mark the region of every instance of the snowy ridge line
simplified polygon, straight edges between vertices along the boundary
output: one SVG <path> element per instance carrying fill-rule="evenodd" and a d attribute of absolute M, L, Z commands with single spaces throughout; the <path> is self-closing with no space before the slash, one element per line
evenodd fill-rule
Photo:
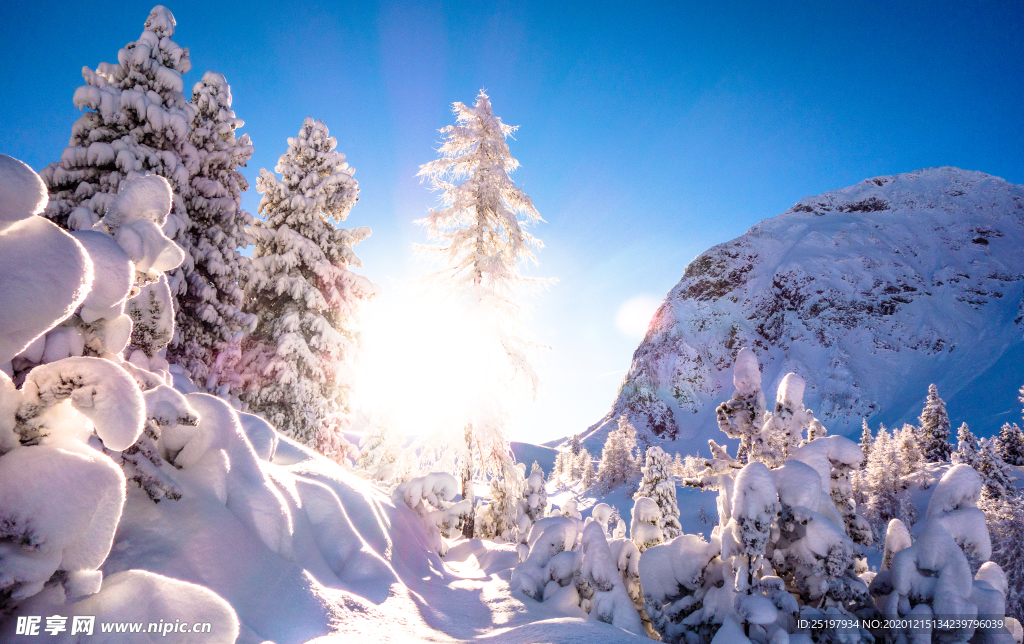
<path fill-rule="evenodd" d="M 851 435 L 864 417 L 891 425 L 913 422 L 922 391 L 933 381 L 958 413 L 988 434 L 1016 412 L 1015 391 L 993 391 L 1011 375 L 1024 352 L 1021 348 L 1024 260 L 1016 250 L 1024 243 L 1024 188 L 983 173 L 944 167 L 869 179 L 853 186 L 803 200 L 779 216 L 764 220 L 736 239 L 711 248 L 689 263 L 680 282 L 670 291 L 633 357 L 632 364 L 609 413 L 584 433 L 584 441 L 593 451 L 622 414 L 650 441 L 703 441 L 715 434 L 714 414 L 708 413 L 726 387 L 739 346 L 749 346 L 761 361 L 765 385 L 777 387 L 785 373 L 796 372 L 809 383 L 807 404 L 834 433 Z"/>

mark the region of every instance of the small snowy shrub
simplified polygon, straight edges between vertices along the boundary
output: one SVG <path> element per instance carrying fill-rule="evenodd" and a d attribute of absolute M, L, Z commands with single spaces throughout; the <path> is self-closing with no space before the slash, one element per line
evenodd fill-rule
<path fill-rule="evenodd" d="M 442 557 L 447 551 L 447 544 L 442 537 L 452 538 L 469 510 L 467 500 L 452 504 L 448 503 L 458 492 L 458 483 L 454 477 L 445 473 L 431 473 L 399 484 L 392 493 L 392 499 L 396 505 L 403 504 L 417 514 L 424 522 L 432 549 Z"/>

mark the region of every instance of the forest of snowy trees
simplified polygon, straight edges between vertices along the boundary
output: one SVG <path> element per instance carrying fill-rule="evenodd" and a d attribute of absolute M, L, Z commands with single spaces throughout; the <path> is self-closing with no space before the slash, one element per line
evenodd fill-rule
<path fill-rule="evenodd" d="M 160 5 L 147 17 L 141 36 L 116 53 L 116 62 L 85 69 L 72 103 L 83 111 L 60 158 L 37 173 L 18 160 L 0 154 L 0 619 L 27 604 L 113 606 L 117 597 L 100 571 L 122 520 L 129 488 L 166 507 L 201 489 L 218 499 L 273 552 L 295 559 L 295 514 L 340 579 L 357 541 L 341 503 L 322 502 L 324 484 L 274 487 L 259 461 L 272 462 L 279 444 L 300 455 L 312 449 L 408 514 L 433 556 L 476 538 L 507 545 L 518 556 L 507 580 L 513 597 L 659 641 L 694 643 L 1020 642 L 1024 597 L 1024 506 L 1018 481 L 1024 468 L 1024 430 L 1010 422 L 990 438 L 977 438 L 965 418 L 955 432 L 937 388 L 932 384 L 916 425 L 863 427 L 860 442 L 832 434 L 804 403 L 805 380 L 794 372 L 781 379 L 773 405 L 767 403 L 756 352 L 740 347 L 732 364 L 734 393 L 715 410 L 723 442 L 709 441 L 709 457 L 665 451 L 679 444 L 653 439 L 619 415 L 598 456 L 576 434 L 559 447 L 550 470 L 515 462 L 508 433 L 516 401 L 536 396 L 539 381 L 530 357 L 543 347 L 529 338 L 522 299 L 550 282 L 523 274 L 541 243 L 526 229 L 543 222 L 535 205 L 510 176 L 519 165 L 507 143 L 515 128 L 501 121 L 483 90 L 471 106 L 456 101 L 437 159 L 423 164 L 419 174 L 439 195 L 440 206 L 420 221 L 430 242 L 417 249 L 439 265 L 426 282 L 475 329 L 473 353 L 489 361 L 468 366 L 480 388 L 474 406 L 442 437 L 407 437 L 379 417 L 365 423 L 359 441 L 353 438 L 355 359 L 360 347 L 360 308 L 382 291 L 361 269 L 355 246 L 371 237 L 369 227 L 342 227 L 350 216 L 358 220 L 359 182 L 325 123 L 310 117 L 296 124 L 297 135 L 275 145 L 283 151 L 274 170 L 261 169 L 255 188 L 261 196 L 256 217 L 241 208 L 241 194 L 250 188 L 240 171 L 254 154 L 224 75 L 207 71 L 186 95 L 181 76 L 191 68 L 188 50 L 174 43 L 175 19 Z M 129 570 L 110 577 L 217 625 L 223 642 L 233 642 L 242 629 L 233 606 L 209 589 L 161 575 Z M 685 532 L 678 486 L 717 493 L 717 521 L 708 535 Z M 343 557 L 322 544 L 348 538 Z M 612 507 L 617 494 L 632 507 Z"/>

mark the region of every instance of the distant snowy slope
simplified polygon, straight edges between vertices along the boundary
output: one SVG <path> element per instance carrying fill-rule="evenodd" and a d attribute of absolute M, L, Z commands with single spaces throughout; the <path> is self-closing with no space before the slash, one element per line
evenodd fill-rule
<path fill-rule="evenodd" d="M 661 306 L 640 346 L 609 414 L 587 431 L 589 447 L 601 444 L 615 417 L 626 413 L 637 428 L 663 440 L 684 440 L 692 453 L 717 432 L 714 407 L 731 394 L 732 364 L 739 347 L 751 346 L 762 364 L 764 389 L 771 398 L 785 373 L 794 371 L 807 379 L 806 403 L 833 433 L 852 433 L 866 416 L 872 423 L 914 422 L 931 382 L 936 383 L 954 422 L 967 421 L 982 434 L 993 433 L 1003 421 L 1020 418 L 1016 390 L 1024 380 L 1021 304 L 1024 281 L 1024 188 L 987 174 L 944 167 L 869 179 L 847 188 L 804 199 L 779 216 L 762 221 L 740 237 L 714 247 L 693 260 Z"/>

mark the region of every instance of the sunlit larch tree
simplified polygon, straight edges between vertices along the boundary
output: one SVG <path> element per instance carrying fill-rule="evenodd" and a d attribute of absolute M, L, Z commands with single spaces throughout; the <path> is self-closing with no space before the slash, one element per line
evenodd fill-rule
<path fill-rule="evenodd" d="M 537 263 L 533 250 L 543 244 L 524 229 L 543 221 L 530 198 L 508 176 L 520 165 L 510 152 L 506 139 L 516 130 L 494 114 L 487 94 L 482 89 L 472 108 L 458 101 L 452 104 L 457 123 L 441 129 L 444 140 L 439 150 L 440 158 L 421 166 L 418 176 L 429 180 L 433 189 L 440 192 L 441 208 L 431 210 L 427 217 L 417 222 L 426 227 L 433 244 L 418 247 L 420 251 L 441 258 L 444 267 L 432 275 L 435 281 L 466 301 L 478 317 L 481 330 L 499 344 L 504 364 L 492 367 L 510 377 L 498 377 L 495 382 L 504 382 L 506 391 L 491 391 L 493 401 L 484 411 L 474 414 L 460 430 L 460 469 L 464 499 L 472 499 L 472 481 L 476 473 L 507 478 L 514 461 L 507 436 L 509 417 L 508 395 L 521 386 L 531 396 L 536 394 L 539 379 L 528 359 L 529 350 L 537 345 L 526 339 L 519 296 L 542 285 L 546 280 L 524 276 L 520 270 L 525 263 Z M 463 534 L 472 536 L 474 525 L 467 521 Z"/>

